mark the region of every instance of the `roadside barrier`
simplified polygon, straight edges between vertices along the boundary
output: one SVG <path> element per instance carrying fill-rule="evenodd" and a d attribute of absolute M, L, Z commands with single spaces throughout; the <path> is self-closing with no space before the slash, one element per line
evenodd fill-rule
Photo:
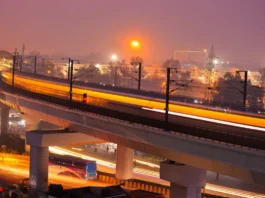
<path fill-rule="evenodd" d="M 143 180 L 132 179 L 123 181 L 123 180 L 116 179 L 114 174 L 111 174 L 98 171 L 97 173 L 97 177 L 98 181 L 115 185 L 122 185 L 126 188 L 131 189 L 143 190 L 156 193 L 163 194 L 167 196 L 169 196 L 169 186 L 167 186 L 150 182 L 142 181 Z"/>

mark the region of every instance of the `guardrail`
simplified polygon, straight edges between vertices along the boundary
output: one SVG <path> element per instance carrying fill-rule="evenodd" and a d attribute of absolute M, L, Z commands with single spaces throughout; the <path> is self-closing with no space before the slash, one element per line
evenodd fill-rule
<path fill-rule="evenodd" d="M 125 187 L 126 188 L 133 190 L 137 189 L 138 190 L 142 190 L 151 192 L 156 193 L 162 194 L 169 197 L 170 195 L 170 187 L 165 185 L 158 184 L 151 182 L 144 181 L 136 179 L 130 179 L 125 181 L 117 179 L 116 179 L 114 174 L 106 173 L 98 171 L 97 174 L 97 180 L 102 182 L 107 183 L 114 185 L 121 185 Z M 202 194 L 202 198 L 222 198 L 224 197 L 212 195 L 204 193 L 204 188 L 201 189 Z"/>
<path fill-rule="evenodd" d="M 164 130 L 166 128 L 173 133 L 177 133 L 183 135 L 197 138 L 218 143 L 223 143 L 238 147 L 245 148 L 260 150 L 265 150 L 265 141 L 262 139 L 257 139 L 252 136 L 246 136 L 235 134 L 230 134 L 204 128 L 199 128 L 192 126 L 183 125 L 179 123 L 174 123 L 170 122 L 167 126 L 164 121 L 160 120 L 154 119 L 147 117 L 136 116 L 128 113 L 107 109 L 99 106 L 95 106 L 74 101 L 70 104 L 68 99 L 56 97 L 25 90 L 19 87 L 14 87 L 0 80 L 0 87 L 6 91 L 12 93 L 32 98 L 39 100 L 48 102 L 75 110 L 89 112 L 97 114 L 106 117 L 118 119 L 122 121 L 127 121 L 133 124 L 138 124 L 142 125 L 156 128 Z M 0 99 L 5 100 L 4 96 L 0 95 Z"/>
<path fill-rule="evenodd" d="M 124 180 L 122 180 L 116 179 L 114 174 L 111 174 L 98 171 L 97 174 L 97 180 L 102 182 L 107 183 L 114 185 L 122 185 L 126 188 L 131 189 L 136 189 L 143 190 L 156 193 L 167 195 L 168 197 L 170 192 L 169 189 L 171 187 L 163 185 L 150 182 L 148 182 L 136 179 Z"/>

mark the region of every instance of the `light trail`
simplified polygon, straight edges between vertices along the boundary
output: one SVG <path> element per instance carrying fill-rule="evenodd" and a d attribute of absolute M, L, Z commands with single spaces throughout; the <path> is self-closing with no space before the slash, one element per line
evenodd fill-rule
<path fill-rule="evenodd" d="M 87 180 L 80 179 L 71 177 L 71 179 L 68 178 L 70 177 L 59 175 L 58 175 L 52 166 L 49 166 L 49 176 L 48 174 L 49 179 L 49 183 L 59 183 L 63 185 L 65 189 L 70 188 L 78 188 L 88 186 L 109 186 L 110 184 L 105 183 L 92 180 L 87 181 Z M 20 164 L 16 164 L 16 165 L 8 163 L 6 164 L 0 164 L 0 169 L 5 171 L 7 173 L 11 174 L 22 177 L 21 179 L 30 177 L 29 176 L 29 164 L 23 166 Z M 8 178 L 8 174 L 7 175 Z"/>
<path fill-rule="evenodd" d="M 253 126 L 241 124 L 230 122 L 224 121 L 208 118 L 196 116 L 184 114 L 175 112 L 169 111 L 169 114 L 183 117 L 188 118 L 200 120 L 210 122 L 226 125 L 230 126 L 243 128 L 248 129 L 260 131 L 265 132 L 265 128 Z M 156 109 L 152 108 L 153 109 L 149 108 L 142 107 L 143 110 L 152 111 L 161 113 L 165 113 L 165 110 Z"/>
<path fill-rule="evenodd" d="M 72 98 L 75 100 L 81 100 L 81 96 L 83 93 L 87 93 L 87 96 L 100 100 L 101 99 L 138 106 L 139 107 L 152 108 L 162 110 L 165 108 L 165 103 L 159 99 L 151 101 L 150 102 L 151 98 L 129 94 L 125 94 L 108 91 L 98 90 L 86 87 L 76 86 L 73 90 L 74 93 L 80 95 L 80 97 Z M 184 106 L 177 104 L 170 104 L 169 107 L 172 112 L 180 113 L 192 116 L 197 116 L 205 118 L 214 119 L 234 123 L 253 126 L 261 127 L 265 127 L 264 118 L 250 117 L 253 115 L 249 114 L 245 115 L 231 114 L 205 109 L 201 109 L 194 107 L 188 106 Z M 27 90 L 44 94 L 49 95 L 53 95 L 59 97 L 68 97 L 69 87 L 68 85 L 62 83 L 54 82 L 47 80 L 43 80 L 26 77 L 19 75 L 15 75 L 15 85 Z M 8 72 L 3 72 L 2 75 L 4 77 L 4 81 L 11 84 L 12 75 Z M 104 106 L 104 101 L 96 101 L 100 104 Z"/>
<path fill-rule="evenodd" d="M 69 155 L 80 158 L 87 160 L 97 161 L 97 164 L 110 168 L 114 169 L 116 168 L 116 164 L 112 163 L 102 160 L 101 160 L 97 158 L 90 157 L 86 155 L 81 154 L 76 152 L 61 148 L 57 147 L 49 147 L 49 151 L 52 153 L 63 155 Z M 154 171 L 147 170 L 138 168 L 134 168 L 134 173 L 135 173 L 143 175 L 147 175 L 148 172 L 148 176 L 156 177 L 157 178 L 159 177 L 159 173 Z M 152 164 L 153 167 L 159 167 L 158 165 L 147 162 L 146 163 L 147 164 Z M 140 160 L 139 160 L 137 161 L 141 161 L 143 165 L 145 162 Z"/>
<path fill-rule="evenodd" d="M 49 183 L 61 183 L 64 187 L 71 188 L 76 187 L 76 188 L 89 185 L 94 186 L 105 186 L 110 185 L 103 183 L 95 181 L 85 181 L 80 179 L 70 178 L 66 176 L 58 176 L 55 172 L 57 171 L 52 170 L 52 167 L 49 167 Z M 207 183 L 205 187 L 205 192 L 207 193 L 214 194 L 214 192 L 223 193 L 224 196 L 231 195 L 243 198 L 265 198 L 265 195 L 260 194 L 231 188 L 212 184 Z M 115 169 L 115 164 L 94 158 L 78 153 L 65 149 L 57 147 L 49 147 L 49 150 L 55 153 L 63 155 L 71 155 L 76 157 L 80 157 L 84 159 L 91 160 L 97 160 L 101 166 L 105 166 L 112 169 Z M 17 160 L 20 161 L 19 159 L 14 158 L 13 160 L 8 161 L 8 164 L 0 164 L 0 169 L 4 170 L 8 172 L 12 172 L 14 174 L 19 175 L 25 178 L 29 176 L 29 165 L 28 163 L 23 166 L 19 163 L 15 165 L 10 163 Z M 134 172 L 140 176 L 139 179 L 144 178 L 143 176 L 147 177 L 147 182 L 151 178 L 149 177 L 156 178 L 156 180 L 152 180 L 152 182 L 160 183 L 160 184 L 169 186 L 169 182 L 164 181 L 159 178 L 159 172 L 138 168 L 134 168 Z M 115 171 L 111 172 L 115 174 Z"/>
<path fill-rule="evenodd" d="M 233 189 L 234 188 L 223 187 L 211 184 L 209 184 L 207 183 L 205 188 L 208 190 L 209 190 L 222 193 L 231 195 L 245 198 L 265 198 L 265 195 L 263 195 L 259 194 L 246 191 Z"/>
<path fill-rule="evenodd" d="M 251 192 L 241 190 L 220 186 L 207 183 L 205 187 L 206 192 L 207 190 L 226 194 L 240 197 L 245 198 L 265 198 L 265 195 L 263 195 Z M 58 147 L 49 147 L 49 150 L 54 152 L 63 153 L 66 155 L 71 155 L 76 157 L 80 157 L 83 159 L 92 160 L 96 160 L 100 165 L 109 167 L 110 168 L 115 169 L 116 165 L 112 163 L 102 160 L 95 158 L 90 157 L 86 155 L 75 152 L 65 149 Z M 153 171 L 148 170 L 140 168 L 135 168 L 134 167 L 133 172 L 141 176 L 156 178 L 157 179 L 156 181 L 163 185 L 168 185 L 169 187 L 169 182 L 165 182 L 165 181 L 160 179 L 160 177 L 159 172 Z M 156 166 L 160 167 L 157 164 L 149 163 L 149 165 L 153 164 L 156 168 Z M 137 160 L 140 161 L 142 160 Z"/>

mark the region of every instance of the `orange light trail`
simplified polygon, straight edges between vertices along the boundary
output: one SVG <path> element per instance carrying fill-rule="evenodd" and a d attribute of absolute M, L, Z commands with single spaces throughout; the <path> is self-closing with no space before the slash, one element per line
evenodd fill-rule
<path fill-rule="evenodd" d="M 222 193 L 226 194 L 240 197 L 245 198 L 265 198 L 265 196 L 260 194 L 255 193 L 231 188 L 207 183 L 205 187 L 205 189 L 210 191 Z M 104 165 L 113 169 L 117 166 L 113 163 L 110 163 L 106 161 L 100 160 L 96 158 L 92 158 L 86 155 L 85 155 L 65 149 L 58 147 L 49 147 L 49 150 L 54 152 L 58 154 L 60 153 L 64 153 L 66 155 L 71 155 L 76 157 L 80 157 L 83 159 L 91 160 L 95 160 L 100 164 L 104 166 Z M 139 174 L 143 176 L 153 177 L 157 179 L 156 184 L 157 182 L 163 185 L 169 185 L 170 183 L 166 181 L 160 179 L 160 173 L 156 171 L 152 171 L 140 168 L 134 168 L 133 171 L 134 173 Z M 160 166 L 156 165 L 158 164 L 150 163 L 148 161 L 149 166 L 159 168 Z M 142 160 L 137 160 L 140 161 Z M 146 161 L 141 161 L 144 162 Z"/>
<path fill-rule="evenodd" d="M 218 193 L 222 193 L 227 196 L 227 195 L 239 197 L 244 198 L 265 198 L 265 196 L 261 194 L 231 188 L 217 185 L 213 184 L 207 183 L 205 187 L 206 194 L 207 193 L 213 194 Z M 59 176 L 53 173 L 50 166 L 49 168 L 49 182 L 61 183 L 65 187 L 69 188 L 86 186 L 90 185 L 97 186 L 107 186 L 108 184 L 103 183 L 95 181 L 85 181 L 80 179 L 70 178 L 66 176 Z M 96 160 L 103 166 L 111 167 L 113 169 L 115 168 L 115 164 L 105 161 L 94 158 L 75 152 L 65 149 L 58 147 L 49 147 L 49 151 L 62 155 L 70 155 L 81 158 L 89 160 Z M 152 182 L 159 183 L 163 185 L 169 185 L 170 183 L 159 178 L 159 172 L 138 168 L 134 168 L 134 173 L 141 175 L 136 178 L 144 179 L 144 176 L 148 176 L 147 181 L 149 181 L 150 177 L 157 179 L 155 180 L 152 179 Z M 28 167 L 29 163 L 28 161 L 27 166 L 22 167 L 18 163 L 19 168 L 17 167 L 11 167 L 8 165 L 1 164 L 0 169 L 5 170 L 24 177 L 28 177 L 29 173 Z M 12 161 L 19 160 L 14 157 Z M 152 165 L 157 166 L 156 163 Z M 112 173 L 116 173 L 113 170 Z M 151 164 L 153 163 L 148 163 Z"/>
<path fill-rule="evenodd" d="M 260 118 L 240 115 L 217 112 L 209 110 L 204 109 L 200 109 L 193 107 L 188 107 L 174 104 L 170 104 L 169 107 L 170 111 L 193 116 L 196 116 L 218 120 L 253 126 L 261 127 L 265 127 L 264 119 Z M 164 110 L 165 106 L 165 102 L 155 101 L 150 101 L 150 99 L 121 95 L 122 94 L 110 93 L 93 90 L 88 90 L 88 88 L 81 88 L 77 87 L 72 89 L 74 93 L 82 95 L 83 93 L 87 93 L 87 96 L 104 99 L 107 100 L 134 105 L 146 108 L 151 108 L 155 109 Z M 66 85 L 45 80 L 37 80 L 32 78 L 15 75 L 15 85 L 24 88 L 24 89 L 41 93 L 48 95 L 55 95 L 59 97 L 61 96 L 65 97 L 68 96 L 69 88 L 70 87 Z M 6 78 L 4 80 L 10 84 L 11 82 L 12 76 L 9 72 L 5 72 L 1 75 Z M 74 100 L 81 100 L 81 98 L 76 97 L 72 96 Z"/>

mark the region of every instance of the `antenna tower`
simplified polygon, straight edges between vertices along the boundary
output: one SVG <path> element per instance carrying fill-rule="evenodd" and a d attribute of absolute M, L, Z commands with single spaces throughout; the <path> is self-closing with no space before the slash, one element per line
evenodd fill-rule
<path fill-rule="evenodd" d="M 216 65 L 215 61 L 217 61 L 214 50 L 214 46 L 212 45 L 210 52 L 209 51 L 208 56 L 206 61 L 205 82 L 205 88 L 204 99 L 210 103 L 211 99 L 211 92 L 213 85 L 214 80 L 215 66 Z"/>

